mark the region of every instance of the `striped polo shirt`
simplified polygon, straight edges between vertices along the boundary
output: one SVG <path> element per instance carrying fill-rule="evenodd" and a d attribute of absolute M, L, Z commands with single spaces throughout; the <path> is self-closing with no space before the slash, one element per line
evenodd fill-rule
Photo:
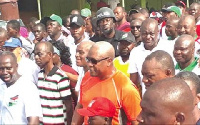
<path fill-rule="evenodd" d="M 69 78 L 67 77 L 66 76 L 63 71 L 61 71 L 58 67 L 54 66 L 52 70 L 49 73 L 45 79 L 44 74 L 43 70 L 39 73 L 38 78 L 38 87 L 40 95 L 41 104 L 42 106 L 43 118 L 40 122 L 44 124 L 60 124 L 58 125 L 66 124 L 66 112 L 65 106 L 62 100 L 64 98 L 71 95 L 71 93 L 69 83 Z"/>

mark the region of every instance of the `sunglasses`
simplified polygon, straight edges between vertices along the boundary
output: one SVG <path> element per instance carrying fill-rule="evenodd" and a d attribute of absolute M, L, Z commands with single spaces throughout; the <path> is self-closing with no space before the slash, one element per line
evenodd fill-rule
<path fill-rule="evenodd" d="M 131 29 L 136 29 L 134 28 L 139 29 L 140 29 L 141 26 L 131 26 Z"/>
<path fill-rule="evenodd" d="M 86 59 L 87 63 L 91 62 L 91 63 L 96 65 L 98 63 L 109 58 L 109 57 L 104 58 L 99 60 L 93 59 L 95 58 L 86 57 Z"/>

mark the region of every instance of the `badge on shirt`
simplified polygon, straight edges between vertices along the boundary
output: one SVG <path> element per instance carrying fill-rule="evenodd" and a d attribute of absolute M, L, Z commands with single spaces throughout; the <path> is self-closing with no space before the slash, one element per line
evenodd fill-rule
<path fill-rule="evenodd" d="M 18 100 L 18 96 L 20 95 L 16 95 L 16 96 L 10 98 L 9 105 L 10 106 L 16 105 L 16 104 Z"/>

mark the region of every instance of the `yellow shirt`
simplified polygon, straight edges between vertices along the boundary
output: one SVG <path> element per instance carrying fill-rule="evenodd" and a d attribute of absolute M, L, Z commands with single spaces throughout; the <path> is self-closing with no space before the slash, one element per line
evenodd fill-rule
<path fill-rule="evenodd" d="M 121 71 L 122 72 L 127 76 L 130 78 L 130 73 L 126 72 L 128 71 L 129 64 L 129 60 L 126 62 L 125 63 L 123 62 L 121 57 L 119 56 L 120 57 L 116 57 L 113 62 L 116 69 Z"/>

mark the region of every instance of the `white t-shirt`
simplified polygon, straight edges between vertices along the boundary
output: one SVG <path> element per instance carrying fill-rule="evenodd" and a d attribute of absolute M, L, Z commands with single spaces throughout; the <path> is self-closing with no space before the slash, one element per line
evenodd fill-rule
<path fill-rule="evenodd" d="M 21 76 L 14 84 L 7 88 L 6 84 L 2 81 L 0 79 L 0 117 L 0 124 L 28 124 L 27 116 L 28 117 L 35 116 L 42 117 L 42 110 L 40 101 L 39 92 L 35 84 L 33 84 L 30 80 L 26 79 L 26 77 Z"/>
<path fill-rule="evenodd" d="M 141 72 L 143 63 L 146 57 L 152 53 L 153 52 L 157 50 L 163 50 L 169 53 L 169 55 L 171 50 L 172 52 L 171 45 L 168 44 L 166 40 L 160 39 L 157 46 L 150 51 L 151 50 L 147 50 L 144 48 L 144 44 L 142 43 L 137 47 L 132 50 L 130 54 L 129 60 L 130 62 L 129 61 L 130 65 L 129 63 L 128 73 L 137 73 L 138 71 L 141 87 L 142 85 L 142 96 L 146 90 L 145 87 L 144 83 L 142 81 L 143 76 Z M 171 47 L 168 47 L 169 46 Z"/>
<path fill-rule="evenodd" d="M 38 65 L 33 61 L 27 58 L 23 57 L 22 57 L 20 61 L 18 63 L 18 73 L 23 76 L 24 76 L 28 79 L 32 81 L 33 83 L 37 85 L 38 81 L 38 74 L 40 71 L 40 69 Z"/>

